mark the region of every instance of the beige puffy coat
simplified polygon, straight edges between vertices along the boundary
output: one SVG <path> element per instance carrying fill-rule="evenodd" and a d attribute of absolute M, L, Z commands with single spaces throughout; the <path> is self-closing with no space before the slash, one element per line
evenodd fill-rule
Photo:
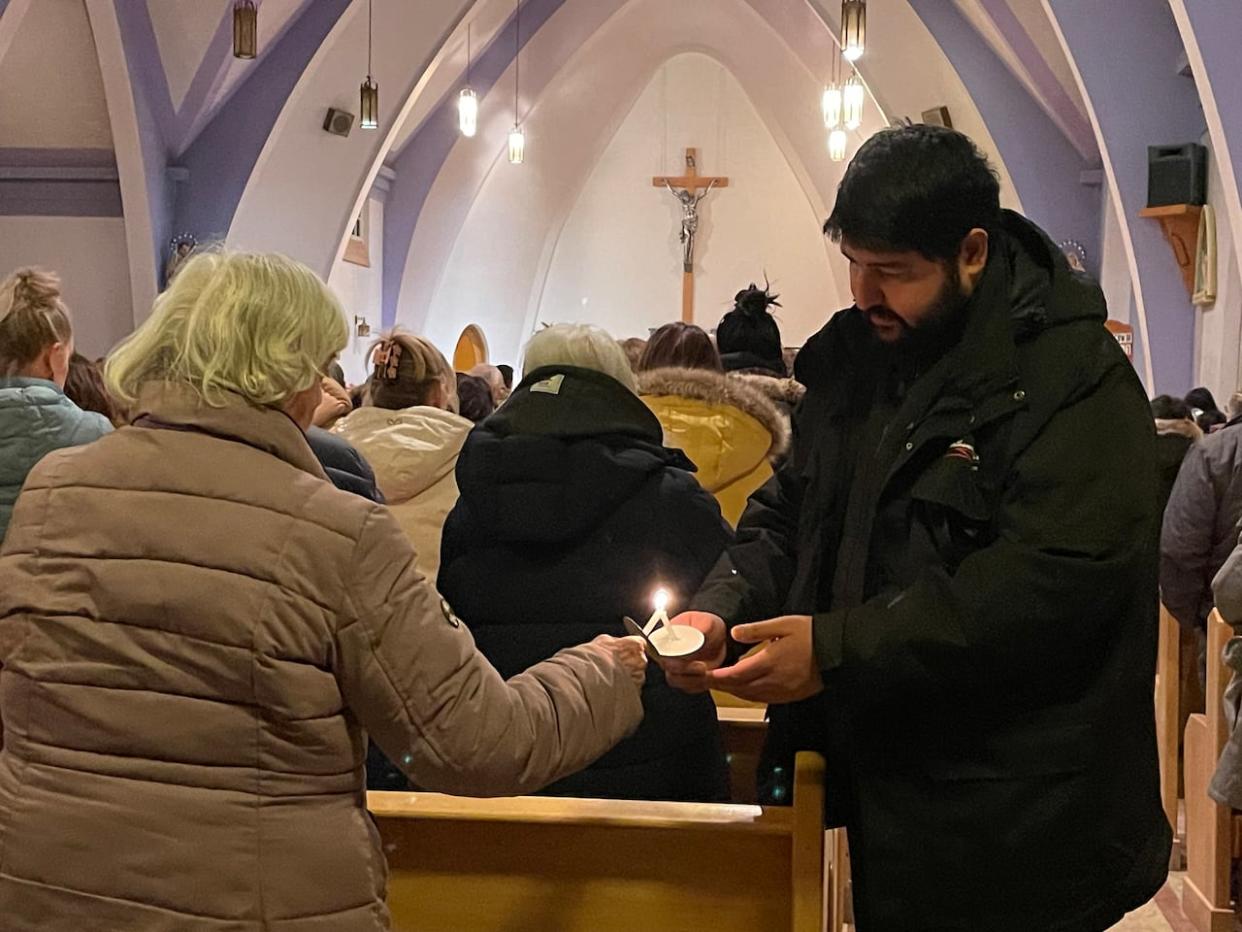
<path fill-rule="evenodd" d="M 504 682 L 414 568 L 414 553 L 388 510 L 329 485 L 295 424 L 280 412 L 239 403 L 213 410 L 178 386 L 150 386 L 138 409 L 172 430 L 143 421 L 91 445 L 53 453 L 33 470 L 17 505 L 0 560 L 0 926 L 4 932 L 106 930 L 130 932 L 345 932 L 386 929 L 384 858 L 364 806 L 365 729 L 419 784 L 432 790 L 481 795 L 529 792 L 587 765 L 635 728 L 642 715 L 638 690 L 611 655 L 594 646 L 572 648 Z"/>
<path fill-rule="evenodd" d="M 367 406 L 358 409 L 337 423 L 333 430 L 359 450 L 374 470 L 377 483 L 394 515 L 414 545 L 420 572 L 434 585 L 439 572 L 442 528 L 459 495 L 455 474 L 458 455 L 474 423 L 448 411 L 424 406 L 395 410 Z"/>

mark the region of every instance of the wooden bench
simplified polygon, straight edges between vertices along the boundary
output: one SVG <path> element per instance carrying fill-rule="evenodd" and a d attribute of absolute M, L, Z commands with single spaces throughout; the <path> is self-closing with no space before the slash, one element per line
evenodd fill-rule
<path fill-rule="evenodd" d="M 1234 910 L 1231 903 L 1230 882 L 1233 861 L 1241 851 L 1238 815 L 1230 808 L 1219 804 L 1208 795 L 1208 788 L 1228 736 L 1222 708 L 1223 693 L 1229 677 L 1220 656 L 1233 631 L 1214 610 L 1208 620 L 1206 713 L 1190 715 L 1185 734 L 1185 841 L 1187 874 L 1183 890 L 1183 911 L 1196 929 L 1202 932 L 1233 932 Z"/>
<path fill-rule="evenodd" d="M 390 869 L 388 899 L 396 932 L 534 932 L 693 932 L 822 932 L 827 918 L 824 891 L 824 761 L 818 754 L 798 754 L 792 807 L 615 801 L 535 797 L 470 799 L 423 793 L 369 793 L 367 802 L 379 828 Z"/>
<path fill-rule="evenodd" d="M 1182 730 L 1181 709 L 1181 629 L 1171 614 L 1161 604 L 1155 688 L 1156 727 L 1160 770 L 1160 785 L 1163 808 L 1176 837 L 1171 858 L 1173 869 L 1181 869 L 1183 839 L 1178 835 L 1179 811 L 1179 774 Z"/>

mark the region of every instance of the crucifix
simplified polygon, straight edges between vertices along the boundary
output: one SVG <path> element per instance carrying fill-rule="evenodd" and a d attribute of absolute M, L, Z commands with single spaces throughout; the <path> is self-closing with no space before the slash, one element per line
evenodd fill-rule
<path fill-rule="evenodd" d="M 698 228 L 698 205 L 713 188 L 721 188 L 729 186 L 729 179 L 725 177 L 699 176 L 697 169 L 697 148 L 687 148 L 685 155 L 685 174 L 681 176 L 658 176 L 653 178 L 653 186 L 665 188 L 677 198 L 682 208 L 680 240 L 683 247 L 683 287 L 682 318 L 683 322 L 693 322 L 694 288 L 694 250 Z"/>

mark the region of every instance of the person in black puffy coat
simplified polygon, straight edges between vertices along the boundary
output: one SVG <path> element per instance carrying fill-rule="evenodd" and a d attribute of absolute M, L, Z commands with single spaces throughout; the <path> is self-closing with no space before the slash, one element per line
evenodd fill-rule
<path fill-rule="evenodd" d="M 627 615 L 642 623 L 651 615 L 653 591 L 663 586 L 680 605 L 696 590 L 733 536 L 714 499 L 699 486 L 683 453 L 663 447 L 661 425 L 635 393 L 635 381 L 623 352 L 607 334 L 594 327 L 563 325 L 540 331 L 526 349 L 526 376 L 503 407 L 471 432 L 456 466 L 460 499 L 445 523 L 438 588 L 455 613 L 469 626 L 482 653 L 506 678 L 570 645 L 583 643 L 602 633 L 623 635 L 622 618 Z M 548 787 L 546 794 L 579 797 L 711 801 L 728 799 L 727 769 L 711 697 L 689 696 L 668 687 L 657 665 L 651 664 L 643 694 L 645 718 L 638 732 L 584 771 Z"/>

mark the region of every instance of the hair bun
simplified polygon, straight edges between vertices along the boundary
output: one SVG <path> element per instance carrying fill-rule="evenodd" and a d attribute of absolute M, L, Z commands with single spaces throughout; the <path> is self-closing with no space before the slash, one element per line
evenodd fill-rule
<path fill-rule="evenodd" d="M 43 304 L 58 300 L 61 296 L 59 276 L 37 268 L 24 268 L 16 271 L 13 276 L 15 280 L 13 295 L 15 303 Z"/>
<path fill-rule="evenodd" d="M 737 293 L 735 297 L 735 309 L 748 317 L 761 317 L 770 313 L 770 307 L 782 307 L 778 299 L 779 295 L 771 295 L 768 290 L 769 285 L 765 282 L 765 288 L 761 289 L 753 283 L 746 289 Z"/>

